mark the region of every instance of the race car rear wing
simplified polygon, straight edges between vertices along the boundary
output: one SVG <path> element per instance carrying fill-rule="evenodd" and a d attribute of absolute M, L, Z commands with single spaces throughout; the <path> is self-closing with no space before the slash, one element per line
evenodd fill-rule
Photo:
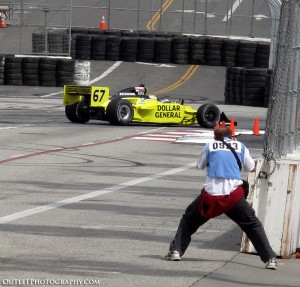
<path fill-rule="evenodd" d="M 108 87 L 90 86 L 79 86 L 65 85 L 64 88 L 64 95 L 63 102 L 64 100 L 64 105 L 71 105 L 81 100 L 85 97 L 89 97 L 90 106 L 92 107 L 96 107 L 100 106 L 105 102 L 109 100 L 109 94 L 110 92 Z"/>

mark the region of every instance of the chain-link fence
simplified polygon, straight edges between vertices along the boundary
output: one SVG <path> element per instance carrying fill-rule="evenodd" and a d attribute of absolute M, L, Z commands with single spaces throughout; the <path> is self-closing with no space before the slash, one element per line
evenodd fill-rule
<path fill-rule="evenodd" d="M 273 75 L 271 89 L 271 94 L 269 102 L 266 129 L 266 137 L 264 145 L 264 156 L 269 160 L 279 158 L 293 152 L 299 146 L 300 140 L 300 110 L 299 87 L 300 55 L 300 0 L 284 0 L 282 2 L 278 32 L 276 52 L 274 60 Z"/>
<path fill-rule="evenodd" d="M 270 11 L 267 0 L 226 0 L 222 1 L 196 0 L 185 1 L 181 0 L 129 0 L 125 1 L 111 0 L 96 1 L 92 0 L 81 1 L 77 0 L 58 0 L 46 1 L 38 0 L 26 2 L 22 0 L 10 2 L 9 20 L 7 19 L 9 29 L 14 31 L 14 39 L 0 38 L 1 42 L 0 53 L 19 53 L 26 54 L 34 52 L 37 47 L 43 46 L 46 54 L 49 52 L 55 54 L 62 42 L 71 40 L 66 38 L 60 39 L 55 30 L 64 29 L 67 35 L 70 27 L 86 27 L 98 29 L 103 15 L 105 17 L 107 29 L 134 30 L 151 30 L 175 32 L 193 34 L 229 36 L 258 37 L 271 38 L 271 26 Z M 57 41 L 58 48 L 53 51 L 48 51 L 48 41 Z M 33 32 L 37 35 L 33 45 L 30 40 Z M 46 31 L 49 35 L 45 38 L 42 31 Z"/>

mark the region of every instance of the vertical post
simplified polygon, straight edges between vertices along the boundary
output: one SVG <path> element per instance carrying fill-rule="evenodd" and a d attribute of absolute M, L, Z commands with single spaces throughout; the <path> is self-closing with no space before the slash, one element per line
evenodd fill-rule
<path fill-rule="evenodd" d="M 195 10 L 194 17 L 194 35 L 196 32 L 196 23 L 197 9 L 197 0 L 195 0 L 195 5 L 194 12 Z"/>
<path fill-rule="evenodd" d="M 70 0 L 69 7 L 70 11 L 69 9 L 69 43 L 68 52 L 69 56 L 71 56 L 71 52 L 72 36 L 72 32 L 71 34 L 72 26 L 72 14 L 73 0 Z"/>
<path fill-rule="evenodd" d="M 154 9 L 153 4 L 153 0 L 151 0 L 151 27 L 153 27 L 153 13 Z"/>
<path fill-rule="evenodd" d="M 229 36 L 229 32 L 228 23 L 229 17 L 228 13 L 229 9 L 229 0 L 227 0 L 226 3 L 226 35 Z"/>
<path fill-rule="evenodd" d="M 229 35 L 231 35 L 232 22 L 233 14 L 233 10 L 232 12 L 233 6 L 233 0 L 231 0 L 230 12 L 229 27 Z"/>
<path fill-rule="evenodd" d="M 185 1 L 182 1 L 182 15 L 181 19 L 182 17 L 181 31 L 183 33 L 184 17 L 185 5 Z"/>
<path fill-rule="evenodd" d="M 159 11 L 160 11 L 159 24 L 159 29 L 161 32 L 161 24 L 162 14 L 163 4 L 162 0 L 161 0 L 161 4 L 160 7 L 161 7 Z"/>
<path fill-rule="evenodd" d="M 253 32 L 254 18 L 254 12 L 255 0 L 253 0 L 252 3 L 252 13 L 251 22 L 251 26 L 250 35 L 248 35 L 252 38 L 254 37 Z"/>
<path fill-rule="evenodd" d="M 110 14 L 111 10 L 111 1 L 110 0 L 108 1 L 109 5 L 108 3 L 108 8 L 107 23 L 107 27 L 109 30 L 110 24 L 110 16 L 111 12 Z"/>
<path fill-rule="evenodd" d="M 24 24 L 24 0 L 21 0 L 20 6 L 21 10 L 20 19 L 20 46 L 19 44 L 20 50 L 20 54 L 22 54 L 22 37 L 23 39 L 22 31 L 22 27 Z"/>
<path fill-rule="evenodd" d="M 139 26 L 140 16 L 140 8 L 141 10 L 140 5 L 140 1 L 138 0 L 138 6 L 137 11 L 138 9 L 137 18 L 137 23 L 136 30 L 139 30 Z"/>
<path fill-rule="evenodd" d="M 205 16 L 204 29 L 204 33 L 206 36 L 207 32 L 207 9 L 208 3 L 207 2 L 209 1 L 206 0 L 205 3 Z"/>
<path fill-rule="evenodd" d="M 21 0 L 21 5 L 20 9 L 21 7 L 20 22 L 20 26 L 24 26 L 24 0 Z"/>
<path fill-rule="evenodd" d="M 47 20 L 47 13 L 49 12 L 49 8 L 44 8 L 42 9 L 45 14 L 44 16 L 45 18 L 45 51 L 44 51 L 47 55 L 48 53 L 48 35 Z"/>

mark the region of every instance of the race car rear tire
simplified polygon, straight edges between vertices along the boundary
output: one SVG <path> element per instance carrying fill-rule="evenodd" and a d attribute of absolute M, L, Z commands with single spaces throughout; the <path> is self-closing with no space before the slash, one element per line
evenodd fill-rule
<path fill-rule="evenodd" d="M 197 111 L 197 120 L 200 126 L 206 128 L 214 128 L 216 124 L 220 119 L 220 111 L 218 107 L 212 104 L 204 104 L 199 107 Z"/>
<path fill-rule="evenodd" d="M 106 111 L 107 118 L 110 123 L 110 124 L 124 126 L 130 124 L 133 118 L 134 112 L 133 108 L 130 102 L 126 100 L 122 99 L 118 99 L 112 100 L 108 105 Z"/>
<path fill-rule="evenodd" d="M 70 105 L 66 105 L 65 108 L 65 113 L 67 117 L 71 122 L 80 123 L 85 123 L 89 121 L 90 119 L 90 118 L 89 114 L 85 111 L 82 110 L 86 107 L 82 101 Z"/>

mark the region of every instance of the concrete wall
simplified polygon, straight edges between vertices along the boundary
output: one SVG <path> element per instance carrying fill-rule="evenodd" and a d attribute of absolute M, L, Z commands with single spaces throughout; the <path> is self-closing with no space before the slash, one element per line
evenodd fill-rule
<path fill-rule="evenodd" d="M 267 162 L 262 159 L 257 160 L 257 169 L 256 173 L 250 174 L 248 179 L 251 187 L 248 200 L 255 210 L 257 215 L 263 224 L 272 247 L 276 253 L 286 259 L 297 250 L 295 249 L 300 246 L 300 158 L 300 152 L 299 155 L 295 154 L 291 157 L 286 159 L 277 160 L 276 164 L 273 162 Z M 255 249 L 245 234 L 242 239 L 241 252 L 252 253 L 256 253 Z M 266 172 L 269 174 L 266 178 L 259 176 L 261 171 Z"/>

